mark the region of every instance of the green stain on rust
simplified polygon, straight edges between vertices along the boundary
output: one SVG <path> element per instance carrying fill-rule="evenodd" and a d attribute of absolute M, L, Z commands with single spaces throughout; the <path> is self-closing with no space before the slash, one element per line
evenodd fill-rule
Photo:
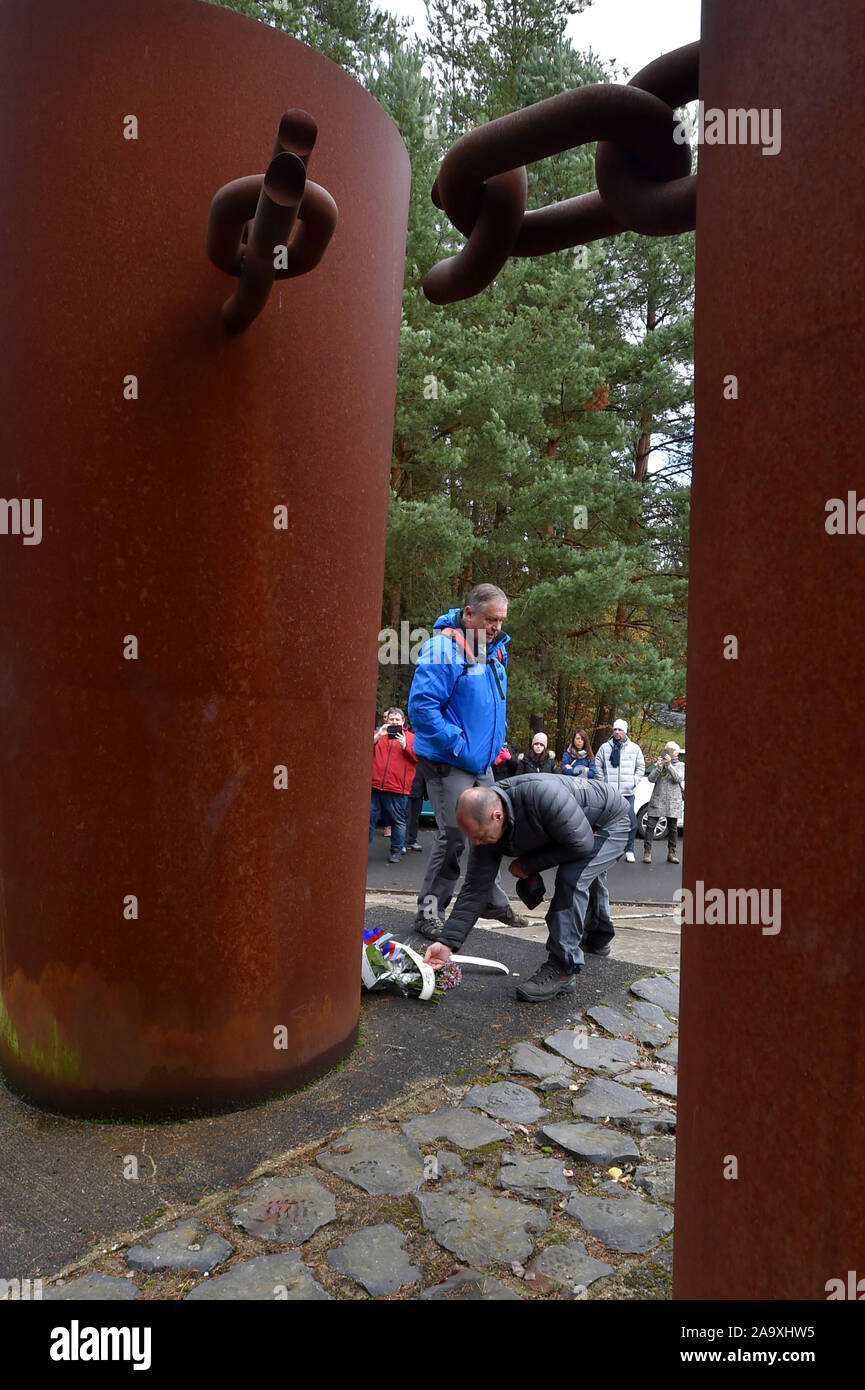
<path fill-rule="evenodd" d="M 44 1076 L 59 1081 L 76 1081 L 80 1079 L 80 1067 L 79 1060 L 74 1050 L 62 1045 L 56 1020 L 52 1021 L 53 1038 L 48 1046 L 40 1046 L 35 1043 L 22 1043 L 0 993 L 0 1037 L 9 1053 L 22 1064 Z"/>

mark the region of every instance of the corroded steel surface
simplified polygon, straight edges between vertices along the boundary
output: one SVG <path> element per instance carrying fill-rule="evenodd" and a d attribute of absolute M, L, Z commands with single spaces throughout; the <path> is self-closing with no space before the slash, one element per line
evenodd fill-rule
<path fill-rule="evenodd" d="M 865 975 L 862 714 L 865 662 L 862 609 L 865 592 L 865 534 L 828 534 L 826 501 L 865 491 L 861 454 L 862 344 L 865 334 L 864 184 L 861 133 L 865 119 L 865 36 L 860 5 L 852 0 L 703 0 L 700 96 L 707 111 L 748 108 L 782 111 L 781 152 L 766 156 L 754 145 L 704 144 L 700 152 L 696 277 L 696 448 L 693 472 L 688 674 L 688 806 L 683 885 L 781 891 L 780 932 L 750 924 L 683 926 L 675 1292 L 677 1299 L 824 1300 L 829 1279 L 865 1274 L 865 1203 L 862 1196 L 862 1155 L 865 1150 Z M 724 659 L 725 638 L 737 637 L 738 658 Z"/>
<path fill-rule="evenodd" d="M 3 496 L 43 500 L 42 543 L 0 533 L 0 1060 L 11 1085 L 51 1107 L 122 1114 L 248 1101 L 310 1079 L 350 1048 L 357 1027 L 369 770 L 409 177 L 409 160 L 395 127 L 371 97 L 333 63 L 269 27 L 196 0 L 1 0 L 3 185 L 9 216 L 4 223 Z M 273 287 L 266 311 L 247 334 L 228 336 L 218 316 L 226 281 L 203 252 L 212 194 L 237 172 L 261 169 L 286 106 L 308 109 L 319 125 L 313 168 L 341 209 L 339 226 L 318 271 Z M 123 138 L 128 116 L 138 120 L 137 140 Z"/>

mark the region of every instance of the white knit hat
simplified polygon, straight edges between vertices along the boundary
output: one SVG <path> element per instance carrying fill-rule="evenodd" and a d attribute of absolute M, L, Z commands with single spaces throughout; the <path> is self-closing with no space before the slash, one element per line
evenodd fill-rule
<path fill-rule="evenodd" d="M 617 719 L 613 725 L 613 730 L 621 729 L 627 733 L 628 726 L 627 721 L 621 719 Z"/>

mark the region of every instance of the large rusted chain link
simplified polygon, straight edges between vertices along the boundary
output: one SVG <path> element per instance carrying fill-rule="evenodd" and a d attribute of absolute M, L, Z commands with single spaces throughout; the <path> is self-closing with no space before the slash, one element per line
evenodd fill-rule
<path fill-rule="evenodd" d="M 275 280 L 296 277 L 314 268 L 322 258 L 336 226 L 338 209 L 327 190 L 307 178 L 306 166 L 317 136 L 317 124 L 307 112 L 295 108 L 282 115 L 272 157 L 265 173 L 239 178 L 223 186 L 212 199 L 205 250 L 213 263 L 228 274 L 240 277 L 237 291 L 223 304 L 222 317 L 228 331 L 236 333 L 248 327 L 264 306 Z M 279 268 L 275 264 L 277 248 L 282 250 Z"/>
<path fill-rule="evenodd" d="M 682 139 L 674 109 L 698 96 L 699 44 L 693 42 L 643 67 L 628 84 L 594 84 L 562 93 L 478 127 L 456 141 L 443 159 L 431 197 L 469 241 L 458 254 L 433 266 L 422 283 L 427 298 L 439 305 L 470 297 L 491 283 L 510 255 L 533 256 L 581 245 L 628 229 L 654 236 L 692 230 L 696 221 L 696 177 L 691 174 L 691 150 Z M 598 190 L 539 210 L 526 211 L 527 174 L 524 165 L 597 140 L 595 165 Z"/>

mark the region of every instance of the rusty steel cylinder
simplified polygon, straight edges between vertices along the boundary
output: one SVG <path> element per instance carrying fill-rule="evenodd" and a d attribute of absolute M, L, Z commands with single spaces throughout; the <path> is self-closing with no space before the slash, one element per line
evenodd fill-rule
<path fill-rule="evenodd" d="M 274 28 L 198 0 L 0 0 L 4 221 L 0 574 L 0 1070 L 14 1091 L 58 1112 L 98 1116 L 194 1113 L 280 1094 L 319 1075 L 348 1053 L 356 1037 L 377 658 L 410 165 L 397 129 L 377 102 L 337 65 Z M 338 225 L 321 263 L 305 275 L 276 281 L 257 318 L 243 333 L 227 333 L 220 307 L 238 286 L 204 254 L 210 203 L 221 186 L 266 170 L 283 111 L 308 111 L 318 129 L 309 172 L 338 205 Z"/>
<path fill-rule="evenodd" d="M 861 1167 L 865 1138 L 865 976 L 862 713 L 865 682 L 865 472 L 861 459 L 862 345 L 865 326 L 864 189 L 861 132 L 865 118 L 865 33 L 857 0 L 704 0 L 700 68 L 703 132 L 698 172 L 695 342 L 696 412 L 689 605 L 687 818 L 683 871 L 682 975 L 674 1297 L 687 1300 L 827 1300 L 865 1276 L 865 1219 Z M 749 141 L 729 142 L 747 126 L 730 112 L 748 111 Z"/>

